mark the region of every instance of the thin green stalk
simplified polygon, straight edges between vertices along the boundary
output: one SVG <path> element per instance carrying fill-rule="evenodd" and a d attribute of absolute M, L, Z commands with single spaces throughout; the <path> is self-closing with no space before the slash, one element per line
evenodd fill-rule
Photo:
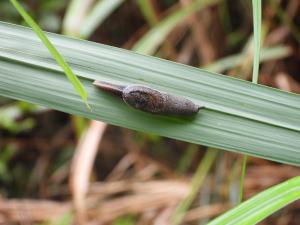
<path fill-rule="evenodd" d="M 260 54 L 261 38 L 261 0 L 252 0 L 253 12 L 253 16 L 254 36 L 254 52 L 253 69 L 252 82 L 256 84 L 257 84 L 258 80 L 259 70 Z"/>
<path fill-rule="evenodd" d="M 181 224 L 186 212 L 189 208 L 193 202 L 200 188 L 208 174 L 209 171 L 217 155 L 218 151 L 219 150 L 213 149 L 208 149 L 204 157 L 199 165 L 195 174 L 192 180 L 191 187 L 191 189 L 187 197 L 179 204 L 174 213 L 171 219 L 171 221 L 172 225 L 177 225 Z"/>
<path fill-rule="evenodd" d="M 259 69 L 260 57 L 261 37 L 261 0 L 252 0 L 253 14 L 254 40 L 254 52 L 253 67 L 252 82 L 256 84 L 258 83 Z M 241 202 L 243 198 L 244 192 L 244 182 L 246 174 L 247 160 L 248 159 L 247 155 L 243 155 L 242 166 L 242 170 L 240 182 L 240 187 L 239 202 Z"/>
<path fill-rule="evenodd" d="M 77 77 L 73 72 L 64 59 L 52 44 L 38 25 L 16 0 L 10 0 L 10 1 L 21 15 L 26 22 L 31 27 L 41 40 L 48 49 L 49 51 L 64 71 L 70 81 L 73 85 L 76 90 L 81 97 L 84 102 L 89 110 L 90 110 L 90 105 L 89 107 L 87 100 L 88 96 L 83 86 Z"/>
<path fill-rule="evenodd" d="M 243 200 L 244 194 L 244 182 L 246 174 L 247 162 L 248 157 L 247 155 L 243 155 L 242 160 L 242 170 L 240 182 L 240 189 L 239 198 L 239 202 L 240 204 Z"/>

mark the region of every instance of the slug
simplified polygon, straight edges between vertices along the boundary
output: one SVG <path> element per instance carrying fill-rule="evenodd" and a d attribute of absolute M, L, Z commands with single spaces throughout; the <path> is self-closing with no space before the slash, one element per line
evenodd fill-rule
<path fill-rule="evenodd" d="M 138 85 L 130 85 L 124 86 L 112 84 L 105 82 L 99 81 L 95 81 L 93 84 L 102 90 L 108 93 L 120 97 L 128 105 L 134 108 L 142 111 L 151 113 L 155 114 L 168 115 L 186 115 L 188 116 L 196 114 L 204 106 L 199 106 L 195 104 L 191 101 L 185 98 L 178 96 L 173 95 L 150 88 L 146 86 Z"/>

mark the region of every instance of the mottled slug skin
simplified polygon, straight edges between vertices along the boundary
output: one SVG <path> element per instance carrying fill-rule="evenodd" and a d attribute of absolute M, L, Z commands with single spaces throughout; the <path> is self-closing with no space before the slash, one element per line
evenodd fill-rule
<path fill-rule="evenodd" d="M 173 115 L 193 115 L 199 111 L 200 107 L 196 105 L 191 101 L 182 97 L 178 96 L 171 95 L 167 93 L 158 91 L 154 89 L 149 88 L 145 86 L 133 85 L 129 85 L 123 89 L 122 96 L 123 100 L 129 105 L 135 108 L 143 111 L 152 113 L 156 114 Z"/>
<path fill-rule="evenodd" d="M 134 108 L 147 112 L 155 113 L 159 114 L 163 112 L 165 108 L 166 102 L 164 97 L 159 91 L 143 86 L 134 85 L 130 85 L 123 89 L 123 93 L 122 95 L 123 101 Z"/>

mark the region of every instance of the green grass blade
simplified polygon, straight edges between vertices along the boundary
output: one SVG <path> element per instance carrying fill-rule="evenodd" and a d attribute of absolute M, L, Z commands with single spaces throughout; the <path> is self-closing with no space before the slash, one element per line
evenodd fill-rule
<path fill-rule="evenodd" d="M 48 49 L 57 62 L 62 68 L 70 81 L 89 109 L 89 106 L 87 102 L 87 97 L 88 97 L 87 93 L 82 85 L 79 80 L 65 61 L 64 59 L 48 39 L 44 33 L 38 25 L 16 0 L 10 0 L 11 2 L 24 19 L 31 27 L 41 40 Z"/>
<path fill-rule="evenodd" d="M 241 204 L 220 216 L 206 225 L 253 225 L 259 222 L 268 216 L 272 214 L 290 203 L 296 200 L 300 199 L 300 177 L 296 177 L 294 178 L 272 187 L 260 193 Z"/>
<path fill-rule="evenodd" d="M 253 12 L 253 16 L 254 36 L 254 51 L 253 70 L 252 81 L 253 83 L 257 83 L 258 82 L 259 68 L 260 56 L 261 36 L 261 1 L 259 0 L 252 0 Z"/>
<path fill-rule="evenodd" d="M 194 12 L 210 6 L 220 1 L 218 0 L 194 0 L 192 3 L 176 11 L 167 17 L 160 21 L 160 23 L 155 26 L 146 34 L 133 46 L 132 50 L 133 50 L 139 53 L 145 54 L 149 54 L 149 55 L 153 54 L 160 44 L 164 41 L 166 37 L 173 28 L 181 22 L 187 17 Z"/>
<path fill-rule="evenodd" d="M 88 118 L 99 120 L 112 124 L 194 143 L 252 155 L 290 164 L 300 165 L 300 96 L 249 82 L 220 75 L 188 66 L 152 57 L 140 55 L 129 51 L 108 46 L 48 33 L 47 36 L 54 45 L 68 62 L 81 81 L 89 94 L 89 102 L 94 112 L 87 112 L 68 81 L 64 76 L 63 71 L 51 57 L 31 29 L 4 23 L 0 23 L 0 96 L 19 99 Z M 142 84 L 177 95 L 185 96 L 196 103 L 205 105 L 205 109 L 201 110 L 194 118 L 178 118 L 148 114 L 130 108 L 119 99 L 101 92 L 92 84 L 95 79 L 118 84 L 130 84 L 135 83 Z"/>
<path fill-rule="evenodd" d="M 89 37 L 102 22 L 118 7 L 126 0 L 101 0 L 94 6 L 92 10 L 87 16 L 83 22 L 80 34 L 81 37 L 85 38 Z"/>

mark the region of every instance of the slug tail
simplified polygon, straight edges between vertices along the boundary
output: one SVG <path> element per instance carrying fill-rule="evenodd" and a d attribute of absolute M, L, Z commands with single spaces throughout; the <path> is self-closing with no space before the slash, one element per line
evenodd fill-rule
<path fill-rule="evenodd" d="M 200 110 L 205 108 L 205 106 L 201 105 L 197 105 L 197 112 Z"/>

